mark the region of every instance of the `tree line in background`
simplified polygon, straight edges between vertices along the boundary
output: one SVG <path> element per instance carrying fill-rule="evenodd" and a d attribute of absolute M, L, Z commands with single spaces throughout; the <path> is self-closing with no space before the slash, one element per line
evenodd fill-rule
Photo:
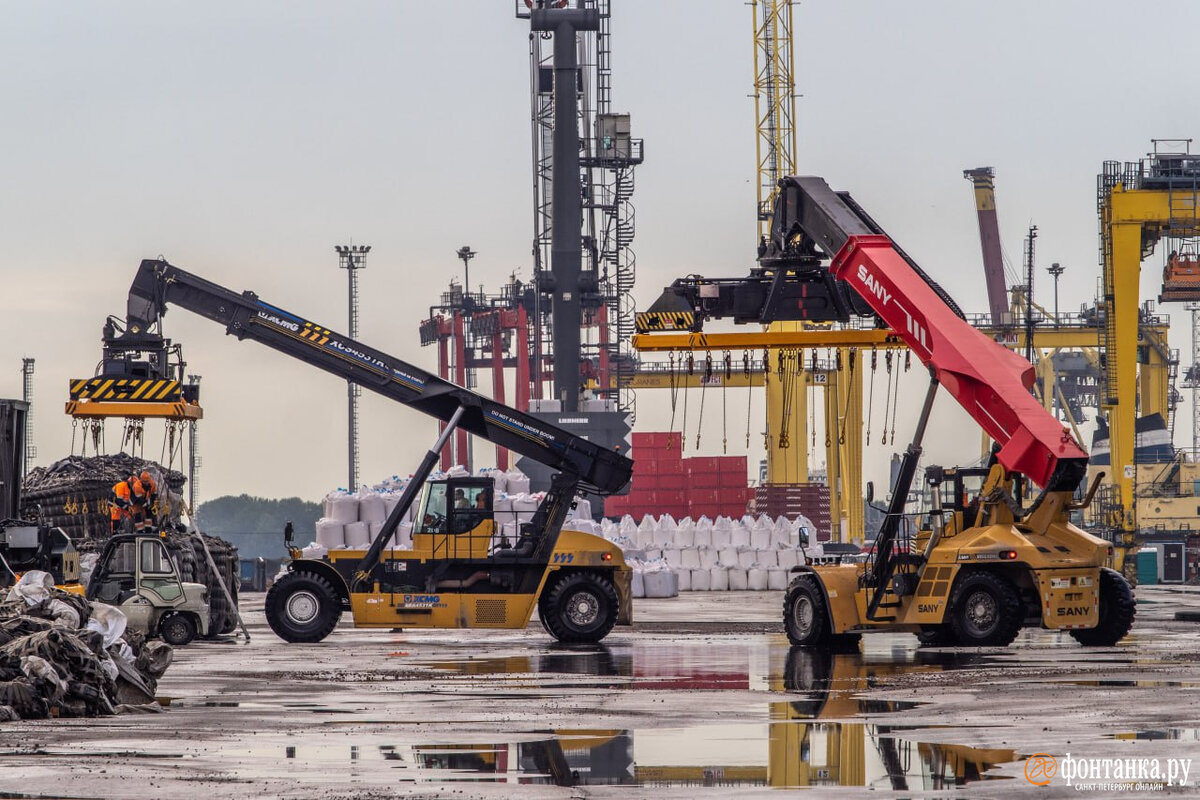
<path fill-rule="evenodd" d="M 207 533 L 218 536 L 249 533 L 275 533 L 281 536 L 286 522 L 291 521 L 298 535 L 305 531 L 314 532 L 316 522 L 322 513 L 321 503 L 308 502 L 296 497 L 280 499 L 267 499 L 243 494 L 238 496 L 223 496 L 200 504 L 196 514 L 198 526 Z"/>

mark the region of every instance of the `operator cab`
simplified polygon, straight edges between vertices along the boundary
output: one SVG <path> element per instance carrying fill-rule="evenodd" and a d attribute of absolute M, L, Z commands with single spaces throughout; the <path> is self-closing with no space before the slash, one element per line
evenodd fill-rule
<path fill-rule="evenodd" d="M 942 510 L 950 516 L 951 526 L 947 533 L 954 533 L 976 525 L 981 504 L 981 493 L 989 475 L 990 469 L 986 467 L 951 467 L 942 469 L 940 483 Z M 1025 489 L 1025 477 L 1018 473 L 1011 473 L 1012 482 L 1012 499 L 1019 505 L 1023 504 Z"/>
<path fill-rule="evenodd" d="M 493 507 L 494 484 L 489 478 L 449 478 L 426 483 L 413 528 L 414 551 L 428 551 L 435 557 L 486 558 L 496 530 Z"/>

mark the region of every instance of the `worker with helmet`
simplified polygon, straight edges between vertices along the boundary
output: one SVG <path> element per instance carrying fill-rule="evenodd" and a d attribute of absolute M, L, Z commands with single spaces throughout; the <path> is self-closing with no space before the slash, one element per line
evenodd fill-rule
<path fill-rule="evenodd" d="M 144 517 L 145 505 L 145 489 L 137 475 L 132 475 L 113 485 L 110 494 L 110 518 L 112 533 L 120 533 L 124 520 L 129 519 L 136 529 L 140 529 Z"/>
<path fill-rule="evenodd" d="M 152 531 L 156 526 L 160 510 L 158 504 L 158 488 L 157 483 L 149 470 L 143 470 L 138 478 L 145 491 L 145 500 L 144 507 L 146 512 L 143 521 L 143 530 Z"/>

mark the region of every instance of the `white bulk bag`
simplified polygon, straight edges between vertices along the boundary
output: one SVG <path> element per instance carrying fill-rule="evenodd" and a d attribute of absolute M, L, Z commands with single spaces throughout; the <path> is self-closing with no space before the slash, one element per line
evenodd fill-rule
<path fill-rule="evenodd" d="M 680 531 L 665 530 L 659 527 L 656 522 L 653 531 L 653 541 L 656 546 L 665 547 L 674 545 L 675 535 Z"/>
<path fill-rule="evenodd" d="M 756 551 L 756 560 L 758 565 L 765 568 L 771 568 L 779 566 L 777 551 L 773 549 L 764 549 Z"/>
<path fill-rule="evenodd" d="M 678 528 L 673 531 L 673 543 L 682 548 L 696 546 L 696 537 L 700 532 L 699 528 L 683 527 L 685 528 Z"/>
<path fill-rule="evenodd" d="M 677 596 L 679 591 L 677 578 L 674 571 L 664 568 L 648 569 L 643 575 L 643 579 L 647 598 L 667 598 Z"/>
<path fill-rule="evenodd" d="M 369 535 L 368 523 L 356 521 L 345 525 L 345 543 L 347 548 L 352 549 L 364 549 L 368 547 L 370 542 Z"/>
<path fill-rule="evenodd" d="M 728 582 L 730 591 L 745 591 L 748 587 L 747 570 L 740 568 L 732 568 L 728 570 Z"/>
<path fill-rule="evenodd" d="M 367 523 L 381 523 L 386 520 L 387 513 L 384 499 L 380 494 L 370 491 L 357 493 L 359 521 Z"/>
<path fill-rule="evenodd" d="M 530 490 L 530 480 L 524 473 L 514 469 L 506 473 L 506 491 L 510 494 L 517 494 L 528 493 Z"/>
<path fill-rule="evenodd" d="M 382 530 L 385 523 L 383 522 L 368 522 L 368 530 L 369 540 L 373 543 L 375 539 Z"/>
<path fill-rule="evenodd" d="M 393 510 L 398 506 L 402 496 L 402 492 L 391 491 L 381 494 L 384 505 L 385 519 L 390 516 Z"/>
<path fill-rule="evenodd" d="M 794 549 L 786 549 L 777 551 L 777 560 L 780 567 L 786 569 L 801 565 L 801 556 L 799 551 Z"/>
<path fill-rule="evenodd" d="M 789 583 L 789 571 L 780 568 L 768 569 L 768 589 L 774 591 L 781 591 L 786 590 Z"/>
<path fill-rule="evenodd" d="M 757 550 L 750 548 L 740 548 L 738 551 L 738 566 L 748 569 L 756 564 L 757 560 Z"/>
<path fill-rule="evenodd" d="M 710 591 L 727 591 L 729 588 L 728 571 L 722 567 L 717 567 L 710 570 L 711 582 Z"/>
<path fill-rule="evenodd" d="M 739 566 L 739 552 L 736 548 L 728 547 L 720 550 L 718 557 L 718 565 L 725 568 Z"/>
<path fill-rule="evenodd" d="M 679 551 L 680 555 L 680 566 L 686 570 L 697 569 L 701 566 L 700 551 L 696 548 L 683 548 Z"/>
<path fill-rule="evenodd" d="M 732 527 L 730 535 L 729 545 L 735 547 L 748 547 L 751 543 L 751 535 L 749 530 L 743 524 L 737 524 Z M 717 533 L 714 530 L 714 541 Z"/>
<path fill-rule="evenodd" d="M 347 524 L 358 521 L 358 498 L 343 492 L 337 492 L 330 495 L 329 500 L 331 512 L 329 518 L 343 524 Z"/>
<path fill-rule="evenodd" d="M 691 583 L 692 570 L 684 569 L 675 572 L 677 584 L 677 588 L 679 592 L 690 591 L 692 590 Z"/>
<path fill-rule="evenodd" d="M 674 568 L 680 567 L 682 563 L 681 556 L 681 549 L 674 547 L 666 547 L 662 549 L 663 557 L 667 564 Z"/>
<path fill-rule="evenodd" d="M 344 528 L 344 524 L 334 519 L 322 518 L 316 522 L 316 542 L 328 550 L 346 547 Z"/>
<path fill-rule="evenodd" d="M 768 577 L 765 569 L 755 567 L 748 570 L 747 576 L 748 578 L 748 588 L 752 591 L 765 591 L 768 586 Z"/>
<path fill-rule="evenodd" d="M 707 569 L 702 569 L 698 570 L 692 570 L 690 580 L 692 591 L 709 591 L 711 588 L 711 572 Z"/>
<path fill-rule="evenodd" d="M 711 548 L 714 544 L 713 540 L 714 532 L 711 528 L 703 528 L 697 527 L 694 531 L 692 545 L 698 548 Z"/>
<path fill-rule="evenodd" d="M 719 551 L 709 548 L 698 549 L 700 564 L 700 568 L 705 569 L 710 569 L 718 564 Z"/>
<path fill-rule="evenodd" d="M 644 578 L 644 574 L 642 571 L 635 569 L 632 578 L 632 593 L 634 598 L 645 598 Z"/>
<path fill-rule="evenodd" d="M 773 525 L 769 522 L 760 520 L 754 527 L 750 534 L 750 546 L 756 549 L 765 549 L 771 546 L 771 540 L 773 532 Z"/>
<path fill-rule="evenodd" d="M 408 550 L 412 549 L 412 531 L 413 527 L 411 522 L 405 522 L 400 524 L 390 540 L 389 547 L 392 549 L 399 549 Z"/>
<path fill-rule="evenodd" d="M 664 514 L 659 518 L 658 523 L 660 529 L 674 531 L 678 529 L 678 523 L 671 514 Z"/>
<path fill-rule="evenodd" d="M 651 548 L 644 549 L 646 561 L 650 561 L 661 560 L 663 557 L 663 552 L 661 549 Z"/>

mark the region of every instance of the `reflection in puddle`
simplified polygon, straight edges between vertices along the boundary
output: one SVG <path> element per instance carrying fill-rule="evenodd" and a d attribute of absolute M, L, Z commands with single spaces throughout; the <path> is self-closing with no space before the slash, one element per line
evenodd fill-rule
<path fill-rule="evenodd" d="M 452 738 L 432 744 L 359 739 L 354 747 L 331 747 L 327 744 L 287 745 L 284 757 L 316 763 L 385 762 L 397 771 L 396 780 L 418 782 L 477 781 L 519 784 L 683 786 L 854 786 L 904 790 L 954 788 L 985 777 L 992 766 L 1015 759 L 1012 750 L 988 750 L 921 740 L 930 730 L 895 724 L 886 717 L 919 705 L 912 701 L 863 698 L 863 694 L 906 673 L 936 672 L 978 663 L 977 655 L 906 650 L 901 653 L 836 654 L 779 648 L 767 659 L 756 658 L 748 646 L 695 648 L 639 646 L 558 649 L 530 656 L 428 663 L 433 668 L 461 675 L 520 674 L 544 686 L 547 674 L 605 676 L 624 688 L 760 689 L 792 694 L 792 700 L 769 703 L 767 719 L 760 722 L 626 730 L 558 730 Z"/>
<path fill-rule="evenodd" d="M 369 747 L 285 746 L 284 757 L 312 763 L 382 761 L 397 770 L 396 780 L 404 782 L 496 782 L 518 784 L 684 786 L 867 786 L 898 789 L 955 787 L 984 777 L 990 767 L 1016 758 L 1012 750 L 992 750 L 918 741 L 914 729 L 862 723 L 827 723 L 796 717 L 790 703 L 771 704 L 771 723 L 700 726 L 687 728 L 635 730 L 558 730 L 542 738 L 515 742 L 469 741 L 422 744 L 377 744 Z"/>
<path fill-rule="evenodd" d="M 1180 728 L 1170 727 L 1168 728 L 1146 729 L 1137 731 L 1114 734 L 1110 737 L 1120 740 L 1171 740 L 1200 741 L 1200 728 Z"/>

